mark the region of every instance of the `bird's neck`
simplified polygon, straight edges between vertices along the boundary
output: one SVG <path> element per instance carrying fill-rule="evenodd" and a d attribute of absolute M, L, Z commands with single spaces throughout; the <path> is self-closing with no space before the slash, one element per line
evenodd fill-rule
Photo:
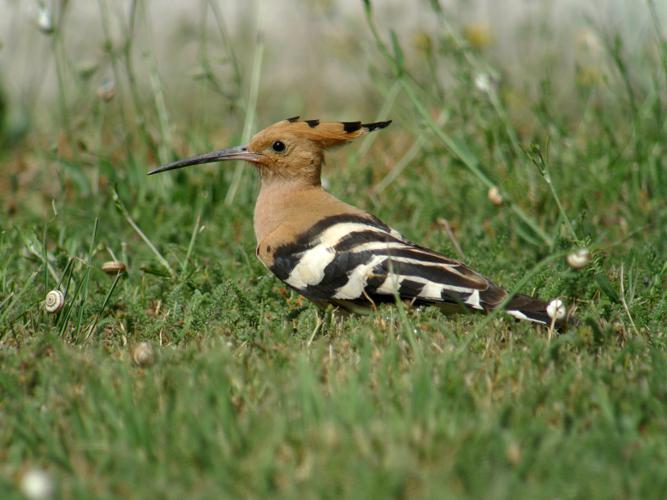
<path fill-rule="evenodd" d="M 323 192 L 321 185 L 310 180 L 269 177 L 262 176 L 260 191 L 256 202 L 254 214 L 254 228 L 258 244 L 265 237 L 286 221 L 290 220 L 297 209 L 303 211 L 307 205 L 302 205 L 303 201 L 313 197 L 318 197 L 319 192 Z"/>
<path fill-rule="evenodd" d="M 358 213 L 363 214 L 364 212 L 341 201 L 324 190 L 319 182 L 315 183 L 304 178 L 296 179 L 267 179 L 263 177 L 259 194 L 256 203 L 254 217 L 254 226 L 257 242 L 261 243 L 265 238 L 282 226 L 281 232 L 285 230 L 288 225 L 296 231 L 306 229 L 325 217 L 343 213 Z"/>

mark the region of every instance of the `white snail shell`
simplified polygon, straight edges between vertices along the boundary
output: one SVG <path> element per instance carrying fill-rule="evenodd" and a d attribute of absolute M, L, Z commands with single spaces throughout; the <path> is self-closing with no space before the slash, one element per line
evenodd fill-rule
<path fill-rule="evenodd" d="M 565 317 L 566 313 L 566 309 L 565 305 L 562 300 L 558 299 L 554 299 L 546 306 L 546 311 L 549 317 L 556 320 L 561 320 Z"/>
<path fill-rule="evenodd" d="M 489 200 L 493 205 L 498 206 L 502 205 L 503 201 L 503 199 L 499 189 L 495 186 L 491 186 L 493 187 L 489 188 L 487 196 Z"/>
<path fill-rule="evenodd" d="M 56 289 L 57 290 L 52 290 L 47 293 L 44 305 L 47 312 L 53 314 L 57 313 L 63 308 L 65 301 L 64 295 L 61 291 Z"/>
<path fill-rule="evenodd" d="M 588 249 L 583 248 L 571 253 L 567 257 L 567 262 L 569 266 L 575 269 L 580 269 L 584 267 L 589 263 L 591 259 L 591 255 Z"/>
<path fill-rule="evenodd" d="M 154 352 L 153 348 L 151 344 L 147 342 L 141 342 L 135 346 L 132 353 L 132 358 L 135 363 L 139 366 L 149 366 L 153 364 L 154 360 Z"/>

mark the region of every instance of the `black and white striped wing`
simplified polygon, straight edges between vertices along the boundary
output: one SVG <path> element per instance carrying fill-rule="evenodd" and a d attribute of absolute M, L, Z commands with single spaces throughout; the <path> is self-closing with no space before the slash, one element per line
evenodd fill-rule
<path fill-rule="evenodd" d="M 357 215 L 339 215 L 326 218 L 298 237 L 295 242 L 276 249 L 271 269 L 282 281 L 313 301 L 343 304 L 367 305 L 395 300 L 396 293 L 400 298 L 424 304 L 452 303 L 461 304 L 473 309 L 487 310 L 497 305 L 507 295 L 504 291 L 461 263 L 409 242 L 398 233 L 374 218 Z"/>

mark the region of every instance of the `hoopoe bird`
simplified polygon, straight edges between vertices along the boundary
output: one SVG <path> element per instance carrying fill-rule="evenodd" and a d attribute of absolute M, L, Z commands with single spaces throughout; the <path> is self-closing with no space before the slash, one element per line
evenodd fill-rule
<path fill-rule="evenodd" d="M 505 311 L 513 317 L 546 325 L 563 323 L 563 310 L 555 312 L 545 302 L 525 295 L 516 295 L 508 300 L 508 292 L 460 262 L 412 242 L 371 214 L 337 199 L 322 187 L 321 174 L 325 150 L 387 127 L 392 121 L 370 123 L 352 122 L 322 122 L 294 117 L 276 123 L 256 134 L 247 145 L 225 149 L 168 163 L 150 171 L 149 175 L 199 164 L 231 160 L 243 160 L 255 165 L 262 179 L 254 213 L 254 227 L 257 243 L 256 254 L 268 269 L 291 288 L 320 306 L 331 304 L 352 312 L 374 308 L 378 303 L 395 302 L 397 297 L 416 305 L 437 305 L 446 310 L 456 309 L 489 312 L 504 303 Z"/>

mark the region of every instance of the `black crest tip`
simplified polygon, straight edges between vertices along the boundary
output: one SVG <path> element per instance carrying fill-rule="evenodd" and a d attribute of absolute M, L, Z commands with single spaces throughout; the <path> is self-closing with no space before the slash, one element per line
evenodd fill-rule
<path fill-rule="evenodd" d="M 310 120 L 305 120 L 305 124 L 306 122 L 310 128 L 313 128 L 319 125 L 320 121 L 316 119 L 312 119 Z"/>
<path fill-rule="evenodd" d="M 374 130 L 386 128 L 388 126 L 392 123 L 392 120 L 387 120 L 389 121 L 385 121 L 370 123 L 362 124 L 361 126 L 367 129 L 369 132 Z"/>
<path fill-rule="evenodd" d="M 287 121 L 291 123 L 294 123 L 298 121 L 300 117 L 301 116 L 293 116 L 295 117 L 286 118 L 286 122 Z"/>
<path fill-rule="evenodd" d="M 362 126 L 361 122 L 359 121 L 355 121 L 357 122 L 341 122 L 343 126 L 344 131 L 347 133 L 351 133 L 359 130 Z"/>

